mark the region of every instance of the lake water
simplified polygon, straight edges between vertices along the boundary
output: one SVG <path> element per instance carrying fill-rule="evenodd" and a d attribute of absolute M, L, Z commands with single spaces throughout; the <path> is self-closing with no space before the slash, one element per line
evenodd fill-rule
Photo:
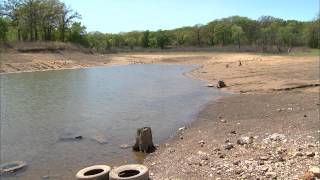
<path fill-rule="evenodd" d="M 165 65 L 128 65 L 122 66 L 67 70 L 25 73 L 1 75 L 1 163 L 19 160 L 28 162 L 26 170 L 6 179 L 73 179 L 78 170 L 89 165 L 97 164 L 120 165 L 126 163 L 141 162 L 142 154 L 134 153 L 130 149 L 120 149 L 121 144 L 133 144 L 137 127 L 151 126 L 155 143 L 161 143 L 175 133 L 177 129 L 189 123 L 199 111 L 201 107 L 211 100 L 220 96 L 220 91 L 205 87 L 203 82 L 188 77 L 183 74 L 190 71 L 197 66 Z M 83 139 L 72 141 L 60 140 L 67 134 L 81 135 Z M 106 137 L 107 143 L 101 144 L 92 138 L 97 137 Z"/>

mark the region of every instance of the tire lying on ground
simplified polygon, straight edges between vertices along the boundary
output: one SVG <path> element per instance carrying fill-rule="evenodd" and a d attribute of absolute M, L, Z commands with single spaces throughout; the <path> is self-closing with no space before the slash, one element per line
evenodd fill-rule
<path fill-rule="evenodd" d="M 147 167 L 143 165 L 137 164 L 132 164 L 130 165 L 124 165 L 111 170 L 110 175 L 109 173 L 110 180 L 149 180 L 149 171 Z"/>
<path fill-rule="evenodd" d="M 93 166 L 87 167 L 83 169 L 80 170 L 76 175 L 76 179 L 79 180 L 108 180 L 109 178 L 109 173 L 111 169 L 109 166 L 105 165 L 95 165 Z"/>
<path fill-rule="evenodd" d="M 5 163 L 0 165 L 0 176 L 4 176 L 9 175 L 18 171 L 21 170 L 27 166 L 26 162 L 22 161 L 11 161 L 13 162 Z"/>

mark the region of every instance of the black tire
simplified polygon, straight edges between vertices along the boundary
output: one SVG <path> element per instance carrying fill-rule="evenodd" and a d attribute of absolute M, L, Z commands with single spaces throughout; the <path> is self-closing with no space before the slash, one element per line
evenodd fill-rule
<path fill-rule="evenodd" d="M 76 179 L 79 180 L 107 180 L 109 179 L 109 175 L 111 168 L 109 166 L 105 165 L 94 165 L 80 170 L 76 175 Z"/>
<path fill-rule="evenodd" d="M 16 172 L 26 167 L 27 166 L 26 162 L 22 161 L 15 161 L 11 162 L 3 164 L 0 165 L 0 176 L 4 175 L 3 176 L 11 174 Z"/>
<path fill-rule="evenodd" d="M 149 171 L 147 167 L 143 165 L 137 164 L 131 164 L 129 165 L 124 165 L 111 170 L 110 175 L 109 173 L 110 180 L 149 180 Z"/>

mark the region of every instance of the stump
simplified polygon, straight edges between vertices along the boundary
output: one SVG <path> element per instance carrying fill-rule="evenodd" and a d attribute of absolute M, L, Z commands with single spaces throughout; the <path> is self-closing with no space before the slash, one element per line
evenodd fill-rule
<path fill-rule="evenodd" d="M 133 150 L 136 151 L 140 151 L 146 153 L 151 153 L 155 151 L 155 147 L 153 143 L 152 136 L 152 132 L 150 127 L 145 127 L 137 129 L 136 140 L 136 142 L 134 146 L 133 145 Z"/>
<path fill-rule="evenodd" d="M 217 88 L 222 88 L 226 87 L 226 85 L 224 81 L 220 80 L 219 79 L 217 86 Z"/>

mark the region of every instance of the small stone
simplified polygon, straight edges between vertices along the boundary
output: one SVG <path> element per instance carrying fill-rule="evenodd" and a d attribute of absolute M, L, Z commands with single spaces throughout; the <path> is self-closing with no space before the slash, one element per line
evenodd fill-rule
<path fill-rule="evenodd" d="M 281 134 L 275 133 L 270 135 L 264 140 L 269 141 L 267 140 L 276 141 L 280 141 L 278 142 L 282 141 L 285 141 L 285 137 L 286 138 L 284 134 Z"/>
<path fill-rule="evenodd" d="M 198 144 L 200 144 L 201 147 L 203 147 L 205 143 L 203 140 L 199 141 Z"/>
<path fill-rule="evenodd" d="M 221 123 L 225 123 L 228 122 L 224 119 L 221 119 L 220 121 Z"/>
<path fill-rule="evenodd" d="M 234 130 L 230 131 L 230 134 L 236 134 L 236 132 L 237 131 Z"/>
<path fill-rule="evenodd" d="M 261 168 L 261 171 L 266 172 L 270 169 L 266 166 L 265 166 Z"/>
<path fill-rule="evenodd" d="M 253 143 L 253 139 L 255 139 L 251 136 L 252 137 L 241 137 L 241 138 L 237 140 L 237 144 L 242 145 L 248 144 L 252 144 Z"/>
<path fill-rule="evenodd" d="M 265 164 L 263 160 L 259 160 L 258 163 L 258 165 L 264 165 Z"/>
<path fill-rule="evenodd" d="M 238 165 L 242 162 L 239 160 L 237 160 L 233 162 L 234 165 Z"/>
<path fill-rule="evenodd" d="M 313 173 L 315 177 L 320 178 L 320 168 L 317 166 L 311 166 L 308 171 Z"/>
<path fill-rule="evenodd" d="M 285 110 L 282 108 L 278 108 L 277 111 L 280 112 Z"/>
<path fill-rule="evenodd" d="M 315 156 L 315 152 L 306 152 L 306 156 L 309 157 L 314 157 Z"/>
<path fill-rule="evenodd" d="M 207 87 L 214 87 L 214 85 L 212 84 L 207 84 Z"/>
<path fill-rule="evenodd" d="M 235 147 L 234 146 L 232 143 L 226 143 L 228 144 L 224 145 L 224 149 L 229 150 L 230 150 Z"/>
<path fill-rule="evenodd" d="M 126 149 L 130 147 L 128 144 L 121 144 L 120 147 L 122 149 Z"/>
<path fill-rule="evenodd" d="M 185 138 L 182 136 L 179 137 L 181 140 Z"/>
<path fill-rule="evenodd" d="M 302 157 L 303 155 L 303 153 L 299 151 L 300 152 L 295 152 L 293 156 L 296 157 Z"/>
<path fill-rule="evenodd" d="M 177 130 L 180 131 L 184 131 L 186 128 L 185 127 L 181 127 Z"/>
<path fill-rule="evenodd" d="M 316 147 L 316 144 L 308 144 L 308 146 L 309 148 Z"/>
<path fill-rule="evenodd" d="M 198 151 L 198 155 L 199 155 L 201 160 L 208 160 L 209 159 L 209 155 L 207 153 L 200 151 Z"/>
<path fill-rule="evenodd" d="M 308 171 L 307 171 L 305 172 L 304 172 L 303 176 L 299 177 L 299 179 L 306 180 L 316 180 L 315 177 L 315 176 L 312 172 Z"/>
<path fill-rule="evenodd" d="M 284 157 L 282 156 L 277 156 L 276 159 L 278 162 L 282 162 L 286 161 Z"/>
<path fill-rule="evenodd" d="M 240 174 L 244 172 L 242 169 L 236 169 L 235 172 L 235 174 Z"/>
<path fill-rule="evenodd" d="M 175 149 L 171 148 L 169 148 L 166 150 L 170 153 L 176 152 L 175 151 Z"/>
<path fill-rule="evenodd" d="M 265 175 L 270 178 L 276 178 L 277 177 L 277 173 L 275 172 L 266 172 L 266 174 Z"/>
<path fill-rule="evenodd" d="M 225 158 L 227 156 L 225 154 L 221 154 L 220 153 L 219 158 Z"/>
<path fill-rule="evenodd" d="M 285 154 L 287 151 L 287 149 L 285 148 L 279 148 L 277 151 L 278 154 Z"/>
<path fill-rule="evenodd" d="M 270 158 L 267 156 L 260 156 L 259 159 L 261 160 L 266 161 Z"/>
<path fill-rule="evenodd" d="M 307 115 L 304 115 L 304 117 L 307 117 Z"/>

